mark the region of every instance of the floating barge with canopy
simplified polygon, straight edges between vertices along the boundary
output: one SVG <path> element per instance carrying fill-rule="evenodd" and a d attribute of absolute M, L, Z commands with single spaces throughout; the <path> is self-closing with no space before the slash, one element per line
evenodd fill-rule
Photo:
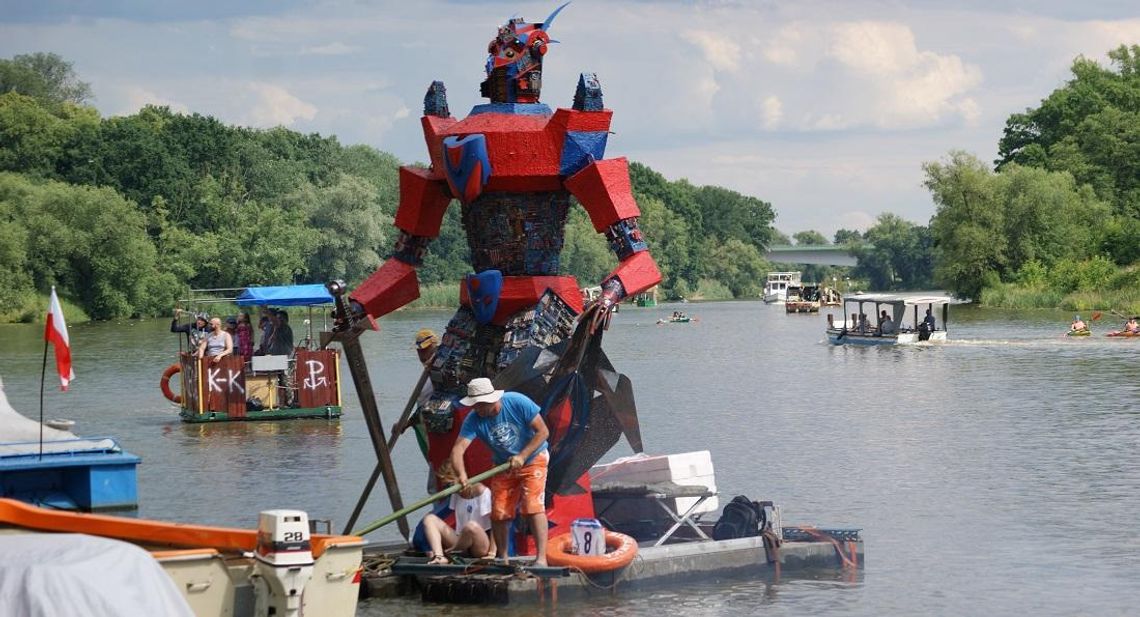
<path fill-rule="evenodd" d="M 191 423 L 254 420 L 278 420 L 304 418 L 339 418 L 343 412 L 338 350 L 320 349 L 315 345 L 312 331 L 315 308 L 325 317 L 334 300 L 323 284 L 306 285 L 254 287 L 239 289 L 193 290 L 187 304 L 194 307 L 214 306 L 308 308 L 308 318 L 304 320 L 305 338 L 287 354 L 242 356 L 235 353 L 215 363 L 195 357 L 191 352 L 180 352 L 176 363 L 165 369 L 161 383 L 164 395 L 179 406 L 181 420 Z M 179 376 L 182 391 L 176 395 L 168 385 L 174 374 Z"/>
<path fill-rule="evenodd" d="M 826 333 L 830 343 L 838 345 L 905 345 L 923 342 L 936 343 L 946 342 L 947 332 L 948 306 L 955 301 L 947 295 L 866 293 L 847 296 L 844 300 L 844 311 L 837 320 L 833 314 L 828 314 L 828 326 Z M 889 326 L 883 326 L 879 316 L 885 311 L 890 319 Z"/>

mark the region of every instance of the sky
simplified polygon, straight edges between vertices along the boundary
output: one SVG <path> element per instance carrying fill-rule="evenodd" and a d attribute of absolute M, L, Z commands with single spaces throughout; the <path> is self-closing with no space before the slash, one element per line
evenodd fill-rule
<path fill-rule="evenodd" d="M 1107 64 L 1106 52 L 1122 44 L 1140 44 L 1140 4 L 1134 0 L 940 0 L 795 0 L 574 0 L 556 19 L 549 32 L 558 42 L 545 57 L 542 101 L 553 107 L 570 107 L 579 73 L 594 72 L 601 82 L 606 106 L 615 112 L 606 157 L 624 156 L 650 166 L 670 179 L 724 186 L 773 204 L 776 228 L 787 234 L 813 229 L 829 237 L 839 228 L 865 230 L 886 212 L 926 225 L 936 208 L 923 184 L 922 165 L 960 149 L 992 162 L 1007 117 L 1035 106 L 1070 77 L 1069 67 L 1078 54 Z M 210 115 L 231 124 L 335 135 L 343 145 L 364 144 L 392 153 L 406 162 L 427 160 L 419 118 L 426 89 L 433 80 L 445 81 L 451 113 L 460 118 L 478 103 L 487 43 L 512 15 L 540 22 L 558 5 L 558 1 L 408 0 L 0 0 L 0 57 L 51 51 L 72 62 L 80 78 L 92 84 L 94 104 L 105 117 L 132 114 L 147 104 L 166 105 L 177 111 Z"/>

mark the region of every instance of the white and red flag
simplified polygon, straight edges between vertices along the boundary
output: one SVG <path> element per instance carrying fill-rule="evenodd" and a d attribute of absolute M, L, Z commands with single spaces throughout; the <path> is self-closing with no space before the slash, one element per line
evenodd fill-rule
<path fill-rule="evenodd" d="M 52 343 L 54 346 L 56 365 L 61 380 L 61 390 L 67 390 L 70 381 L 74 379 L 74 373 L 72 369 L 69 338 L 62 310 L 54 285 L 51 292 L 50 306 L 46 321 L 45 334 L 45 341 Z"/>

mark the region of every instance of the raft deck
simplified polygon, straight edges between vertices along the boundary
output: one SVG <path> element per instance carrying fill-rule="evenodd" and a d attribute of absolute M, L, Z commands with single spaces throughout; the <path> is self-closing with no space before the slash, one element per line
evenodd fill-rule
<path fill-rule="evenodd" d="M 396 556 L 392 551 L 401 547 L 375 548 L 365 554 L 366 571 L 361 592 L 369 597 L 418 597 L 422 602 L 503 604 L 568 600 L 630 589 L 643 589 L 727 578 L 751 579 L 799 575 L 827 570 L 857 573 L 864 568 L 864 543 L 857 529 L 820 529 L 785 527 L 783 543 L 771 555 L 762 536 L 723 540 L 690 540 L 680 537 L 676 542 L 655 546 L 649 541 L 640 542 L 638 555 L 628 567 L 608 573 L 587 575 L 569 568 L 548 567 L 529 571 L 524 561 L 513 561 L 519 568 L 507 568 L 476 562 L 465 565 L 429 565 L 423 557 Z M 380 568 L 366 568 L 369 563 L 384 563 Z M 702 528 L 711 533 L 711 523 L 701 523 Z"/>

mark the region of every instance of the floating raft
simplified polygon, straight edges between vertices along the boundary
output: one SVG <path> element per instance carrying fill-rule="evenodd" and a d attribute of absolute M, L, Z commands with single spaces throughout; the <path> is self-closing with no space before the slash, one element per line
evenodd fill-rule
<path fill-rule="evenodd" d="M 538 568 L 527 567 L 524 560 L 511 566 L 482 563 L 431 565 L 422 557 L 395 556 L 380 549 L 366 555 L 362 592 L 371 597 L 418 597 L 425 603 L 504 604 L 564 600 L 629 589 L 642 589 L 730 577 L 759 578 L 832 570 L 856 573 L 864 568 L 864 543 L 858 529 L 818 529 L 802 527 L 784 527 L 784 542 L 774 551 L 770 551 L 761 536 L 715 541 L 692 540 L 653 546 L 643 542 L 636 560 L 628 567 L 608 573 L 588 575 L 565 568 L 550 567 Z M 379 568 L 366 566 L 369 562 L 386 564 Z"/>

